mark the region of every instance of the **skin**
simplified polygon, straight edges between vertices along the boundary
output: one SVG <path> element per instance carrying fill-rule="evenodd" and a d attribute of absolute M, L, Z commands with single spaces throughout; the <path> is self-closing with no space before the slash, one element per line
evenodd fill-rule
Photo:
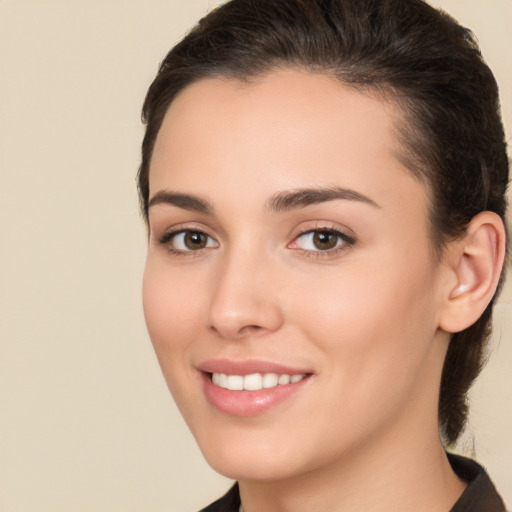
<path fill-rule="evenodd" d="M 393 104 L 349 88 L 325 76 L 284 68 L 245 84 L 235 80 L 207 79 L 189 86 L 172 102 L 156 141 L 150 171 L 150 198 L 169 191 L 200 198 L 212 207 L 210 212 L 161 202 L 149 208 L 149 244 L 143 289 L 144 309 L 149 333 L 170 391 L 208 462 L 219 472 L 239 481 L 245 511 L 441 511 L 447 512 L 466 487 L 451 470 L 438 435 L 437 400 L 442 366 L 450 336 L 441 324 L 451 318 L 447 303 L 459 285 L 450 260 L 435 257 L 429 232 L 427 189 L 401 164 L 395 127 L 401 115 Z M 217 410 L 205 397 L 198 366 L 213 357 L 242 361 L 256 359 L 306 369 L 311 374 L 300 390 L 283 402 L 254 417 L 237 417 Z M 274 212 L 268 204 L 279 193 L 336 186 L 356 192 L 370 200 L 356 198 L 334 199 Z M 335 229 L 346 234 L 354 243 L 338 238 L 334 251 L 319 250 L 303 232 Z M 179 235 L 162 240 L 168 232 L 187 230 L 205 232 L 207 245 L 198 251 L 188 249 Z"/>

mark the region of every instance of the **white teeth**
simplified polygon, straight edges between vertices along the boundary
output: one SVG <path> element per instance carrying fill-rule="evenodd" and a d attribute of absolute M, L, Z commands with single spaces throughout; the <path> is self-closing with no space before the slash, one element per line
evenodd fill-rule
<path fill-rule="evenodd" d="M 225 374 L 217 374 L 219 375 L 218 380 L 218 384 L 219 386 L 227 389 L 228 387 L 228 376 Z"/>
<path fill-rule="evenodd" d="M 282 375 L 280 375 L 278 381 L 279 385 L 284 385 L 289 384 L 291 379 L 290 375 L 284 374 Z"/>
<path fill-rule="evenodd" d="M 297 374 L 293 375 L 285 374 L 268 373 L 264 374 L 256 373 L 244 376 L 236 375 L 230 375 L 222 373 L 212 373 L 212 382 L 218 386 L 226 389 L 239 391 L 240 390 L 254 391 L 271 388 L 281 385 L 285 385 L 291 383 L 296 383 L 302 380 L 307 375 L 303 374 Z"/>
<path fill-rule="evenodd" d="M 227 376 L 227 389 L 232 390 L 243 390 L 244 388 L 244 377 L 236 375 L 231 375 Z"/>
<path fill-rule="evenodd" d="M 250 375 L 246 375 L 243 380 L 243 388 L 246 390 L 258 390 L 262 388 L 262 378 L 261 374 L 252 374 Z"/>
<path fill-rule="evenodd" d="M 278 385 L 278 380 L 279 378 L 277 374 L 273 373 L 267 373 L 269 374 L 264 374 L 263 379 L 263 388 L 270 388 L 274 387 Z"/>

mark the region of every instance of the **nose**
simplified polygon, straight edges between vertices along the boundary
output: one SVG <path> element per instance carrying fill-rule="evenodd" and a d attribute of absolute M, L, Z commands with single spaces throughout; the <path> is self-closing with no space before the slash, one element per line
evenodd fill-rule
<path fill-rule="evenodd" d="M 213 284 L 211 298 L 209 305 L 208 318 L 209 328 L 225 339 L 238 339 L 251 336 L 261 336 L 278 330 L 284 321 L 279 296 L 279 282 L 272 277 L 273 273 L 272 264 L 262 258 L 239 251 L 237 255 L 229 255 L 219 264 Z"/>

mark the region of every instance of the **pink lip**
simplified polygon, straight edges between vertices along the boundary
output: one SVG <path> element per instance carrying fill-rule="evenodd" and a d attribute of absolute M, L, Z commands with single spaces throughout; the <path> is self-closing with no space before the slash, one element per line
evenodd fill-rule
<path fill-rule="evenodd" d="M 311 372 L 264 361 L 247 361 L 211 360 L 201 364 L 197 367 L 201 372 L 204 393 L 208 401 L 219 411 L 226 414 L 243 417 L 252 417 L 262 414 L 290 398 L 302 389 L 306 383 L 310 380 Z M 231 391 L 213 384 L 210 373 L 224 373 L 232 375 L 246 375 L 254 373 L 271 373 L 295 375 L 300 374 L 308 374 L 305 378 L 298 382 L 255 391 Z"/>
<path fill-rule="evenodd" d="M 239 375 L 243 376 L 255 373 L 271 373 L 295 375 L 312 373 L 311 370 L 300 368 L 293 368 L 288 366 L 261 360 L 257 360 L 237 361 L 225 359 L 214 359 L 200 363 L 197 367 L 200 371 L 208 373 L 223 373 L 233 375 Z"/>

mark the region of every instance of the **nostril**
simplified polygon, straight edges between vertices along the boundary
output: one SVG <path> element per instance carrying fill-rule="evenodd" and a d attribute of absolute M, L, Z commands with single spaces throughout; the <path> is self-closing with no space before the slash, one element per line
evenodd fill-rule
<path fill-rule="evenodd" d="M 243 327 L 239 332 L 240 335 L 252 335 L 265 331 L 263 330 L 265 329 L 260 326 L 256 325 L 250 325 Z"/>
<path fill-rule="evenodd" d="M 279 304 L 267 293 L 262 297 L 262 292 L 248 291 L 246 286 L 242 289 L 232 286 L 228 287 L 225 281 L 216 291 L 209 306 L 206 320 L 210 329 L 223 338 L 232 339 L 249 336 L 261 336 L 264 332 L 275 331 L 280 328 L 283 319 Z"/>
<path fill-rule="evenodd" d="M 225 326 L 218 327 L 215 325 L 211 325 L 210 329 L 220 335 L 226 337 L 231 337 L 235 338 L 247 336 L 254 335 L 264 332 L 265 328 L 261 326 L 252 324 L 250 325 L 245 325 L 238 329 L 235 325 L 231 330 Z"/>

